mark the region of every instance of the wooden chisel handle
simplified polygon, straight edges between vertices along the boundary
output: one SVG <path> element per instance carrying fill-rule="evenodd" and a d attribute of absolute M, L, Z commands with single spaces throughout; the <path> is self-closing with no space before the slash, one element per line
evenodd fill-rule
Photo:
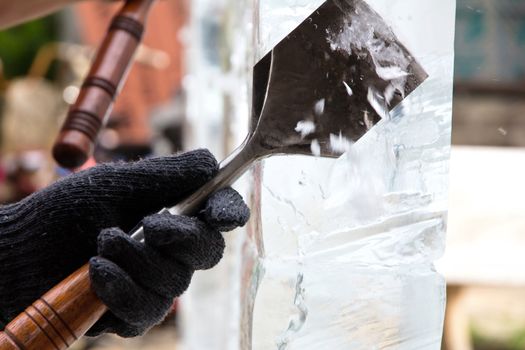
<path fill-rule="evenodd" d="M 86 264 L 39 299 L 30 306 L 16 318 L 7 325 L 3 332 L 0 332 L 0 350 L 64 350 L 68 348 L 78 339 L 86 333 L 107 310 L 106 306 L 100 301 L 91 288 L 89 274 L 89 265 Z"/>
<path fill-rule="evenodd" d="M 123 7 L 113 19 L 108 31 L 97 53 L 89 73 L 82 86 L 75 104 L 70 107 L 69 112 L 53 148 L 53 155 L 58 163 L 67 168 L 75 168 L 81 166 L 92 153 L 99 132 L 106 122 L 113 106 L 114 101 L 125 81 L 135 53 L 141 41 L 148 16 L 153 4 L 156 0 L 127 0 Z"/>

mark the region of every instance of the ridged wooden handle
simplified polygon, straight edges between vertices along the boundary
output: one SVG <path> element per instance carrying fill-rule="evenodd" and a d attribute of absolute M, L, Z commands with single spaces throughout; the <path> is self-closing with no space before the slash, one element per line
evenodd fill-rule
<path fill-rule="evenodd" d="M 107 34 L 98 51 L 90 71 L 82 86 L 76 102 L 71 107 L 53 148 L 53 155 L 58 163 L 67 168 L 76 168 L 82 165 L 92 153 L 99 132 L 104 125 L 112 109 L 114 101 L 125 81 L 135 53 L 141 41 L 148 15 L 155 0 L 127 0 L 124 6 L 114 18 L 110 26 Z"/>
<path fill-rule="evenodd" d="M 39 299 L 30 306 L 16 318 L 7 325 L 4 331 L 0 333 L 0 350 L 64 350 L 70 347 L 73 343 L 87 332 L 104 313 L 107 309 L 91 289 L 89 275 L 89 265 L 86 264 Z"/>

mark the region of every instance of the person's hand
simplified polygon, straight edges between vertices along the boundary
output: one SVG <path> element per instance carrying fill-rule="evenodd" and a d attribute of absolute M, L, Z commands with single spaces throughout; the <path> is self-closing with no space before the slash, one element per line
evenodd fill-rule
<path fill-rule="evenodd" d="M 49 187 L 17 203 L 0 208 L 0 329 L 34 301 L 90 259 L 90 274 L 93 289 L 110 310 L 90 331 L 89 336 L 111 331 L 125 337 L 140 335 L 162 320 L 170 309 L 173 299 L 185 291 L 195 270 L 212 268 L 223 255 L 224 241 L 219 231 L 227 231 L 245 224 L 249 216 L 249 210 L 238 193 L 229 188 L 217 192 L 210 197 L 197 217 L 190 217 L 153 214 L 163 207 L 175 204 L 212 178 L 217 173 L 217 161 L 208 151 L 199 150 L 176 156 L 145 160 L 134 163 L 103 164 L 60 180 Z M 126 234 L 144 215 L 145 244 L 133 241 Z"/>

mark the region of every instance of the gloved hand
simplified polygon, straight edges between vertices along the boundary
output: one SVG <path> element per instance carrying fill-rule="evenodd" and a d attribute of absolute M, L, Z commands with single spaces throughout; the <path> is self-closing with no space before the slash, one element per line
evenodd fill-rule
<path fill-rule="evenodd" d="M 207 150 L 199 150 L 176 156 L 145 160 L 134 163 L 104 164 L 65 178 L 15 204 L 0 207 L 0 329 L 34 301 L 90 259 L 90 274 L 93 289 L 110 310 L 90 331 L 90 336 L 105 332 L 113 332 L 125 337 L 140 335 L 164 318 L 174 298 L 185 291 L 195 270 L 211 268 L 221 259 L 224 247 L 224 241 L 219 231 L 226 231 L 245 224 L 249 216 L 249 211 L 239 194 L 230 188 L 219 191 L 211 196 L 197 217 L 174 216 L 153 214 L 163 207 L 175 204 L 212 178 L 217 173 L 217 161 Z M 145 244 L 140 244 L 128 238 L 126 234 L 144 215 Z"/>

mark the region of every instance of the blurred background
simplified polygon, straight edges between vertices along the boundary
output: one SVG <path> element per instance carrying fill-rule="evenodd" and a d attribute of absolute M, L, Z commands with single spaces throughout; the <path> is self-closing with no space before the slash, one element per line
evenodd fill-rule
<path fill-rule="evenodd" d="M 525 175 L 525 86 L 525 2 L 513 0 L 488 1 L 484 0 L 458 0 L 457 5 L 453 130 L 450 187 L 450 206 L 446 254 L 437 266 L 447 279 L 447 312 L 445 324 L 444 346 L 449 350 L 490 349 L 512 350 L 525 349 L 525 213 L 524 209 L 525 187 L 522 182 Z"/>
<path fill-rule="evenodd" d="M 522 183 L 525 176 L 525 2 L 518 0 L 458 0 L 456 31 L 456 67 L 449 226 L 447 252 L 437 265 L 448 281 L 448 304 L 443 347 L 449 350 L 493 349 L 505 350 L 525 349 L 525 187 Z M 197 146 L 213 147 L 218 159 L 228 153 L 238 142 L 231 127 L 232 121 L 219 118 L 235 114 L 237 101 L 226 98 L 219 103 L 207 100 L 205 93 L 209 86 L 198 86 L 196 77 L 188 74 L 191 54 L 186 49 L 197 29 L 203 48 L 209 48 L 204 55 L 218 70 L 207 72 L 208 84 L 221 89 L 243 88 L 236 83 L 230 60 L 244 60 L 247 71 L 251 61 L 245 57 L 232 57 L 232 43 L 224 42 L 218 33 L 228 28 L 231 18 L 214 16 L 199 21 L 195 28 L 193 12 L 199 1 L 165 0 L 155 6 L 146 32 L 146 36 L 126 85 L 100 138 L 95 155 L 96 161 L 129 160 L 155 155 L 168 154 Z M 69 172 L 56 165 L 50 156 L 50 148 L 69 105 L 74 102 L 95 50 L 119 5 L 93 2 L 79 4 L 52 16 L 0 32 L 0 203 L 17 201 Z M 144 338 L 126 341 L 110 336 L 94 339 L 85 339 L 76 345 L 76 349 L 174 349 L 177 337 L 176 306 L 164 324 Z M 204 135 L 195 118 L 195 107 L 188 103 L 185 91 L 198 88 L 204 92 L 200 108 L 210 122 Z M 199 140 L 212 138 L 221 135 L 204 145 Z"/>

